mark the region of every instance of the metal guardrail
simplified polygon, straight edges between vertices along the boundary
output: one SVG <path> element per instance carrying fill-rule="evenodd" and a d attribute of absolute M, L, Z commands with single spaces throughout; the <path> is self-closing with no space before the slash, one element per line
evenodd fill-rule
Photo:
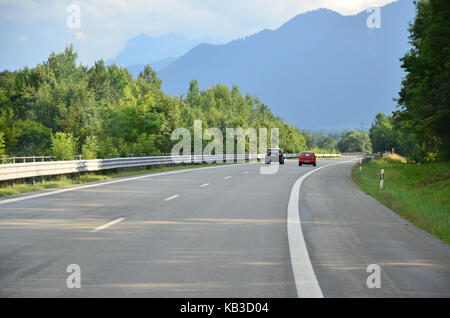
<path fill-rule="evenodd" d="M 40 155 L 42 156 L 19 156 L 5 157 L 1 157 L 1 164 L 5 164 L 10 163 L 14 164 L 16 163 L 37 162 L 52 161 L 54 157 L 50 156 L 46 156 Z M 82 159 L 82 155 L 74 155 L 73 157 L 74 161 L 76 159 L 80 160 Z"/>
<path fill-rule="evenodd" d="M 23 163 L 30 162 L 34 162 L 38 161 L 43 162 L 46 160 L 52 160 L 52 156 L 26 156 L 28 157 L 22 156 L 13 156 L 11 157 L 1 157 L 1 164 L 10 163 L 14 163 L 12 164 L 19 163 L 20 160 Z"/>
<path fill-rule="evenodd" d="M 317 154 L 316 157 L 320 158 L 333 157 L 342 157 L 342 154 Z"/>
<path fill-rule="evenodd" d="M 197 155 L 163 156 L 139 157 L 116 158 L 108 159 L 80 160 L 30 162 L 0 165 L 0 181 L 13 180 L 58 175 L 105 170 L 112 169 L 164 165 L 187 164 L 204 163 L 225 162 L 264 159 L 264 154 L 220 154 L 216 155 Z M 336 154 L 318 154 L 317 157 L 327 157 L 342 156 Z M 285 158 L 296 158 L 300 154 L 285 154 Z"/>
<path fill-rule="evenodd" d="M 319 158 L 336 157 L 342 157 L 342 154 L 315 154 L 316 157 Z M 298 158 L 300 154 L 301 153 L 297 153 L 295 154 L 284 154 L 284 157 L 287 158 Z"/>
<path fill-rule="evenodd" d="M 209 163 L 224 161 L 239 160 L 256 160 L 259 156 L 255 154 L 231 155 L 217 155 L 203 156 L 199 155 L 175 156 L 163 156 L 141 157 L 103 159 L 85 160 L 61 161 L 31 162 L 0 165 L 0 181 L 59 175 L 121 168 L 142 167 L 146 166 L 180 164 Z"/>

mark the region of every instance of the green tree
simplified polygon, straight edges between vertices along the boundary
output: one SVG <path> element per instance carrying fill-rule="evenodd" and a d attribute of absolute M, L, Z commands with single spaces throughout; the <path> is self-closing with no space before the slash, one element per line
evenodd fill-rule
<path fill-rule="evenodd" d="M 147 83 L 154 87 L 158 90 L 161 88 L 162 81 L 157 76 L 156 71 L 153 70 L 150 65 L 146 65 L 143 71 L 139 73 L 139 78 L 141 78 Z"/>
<path fill-rule="evenodd" d="M 369 136 L 366 131 L 361 133 L 355 130 L 351 130 L 344 133 L 344 134 L 339 141 L 337 145 L 338 149 L 342 152 L 372 152 L 372 147 Z"/>
<path fill-rule="evenodd" d="M 4 133 L 2 132 L 0 132 L 0 156 L 3 156 L 5 153 L 5 148 L 4 137 Z"/>
<path fill-rule="evenodd" d="M 370 139 L 373 146 L 373 152 L 381 152 L 390 151 L 393 147 L 395 152 L 414 161 L 420 161 L 424 159 L 421 153 L 421 151 L 414 134 L 405 130 L 396 128 L 394 124 L 394 120 L 392 116 L 387 116 L 382 113 L 378 113 L 369 130 Z"/>
<path fill-rule="evenodd" d="M 280 117 L 274 116 L 268 106 L 264 104 L 256 97 L 248 94 L 243 96 L 236 84 L 231 89 L 226 85 L 218 84 L 208 89 L 200 90 L 195 79 L 191 81 L 186 97 L 173 97 L 161 91 L 161 81 L 154 70 L 147 65 L 136 81 L 126 68 L 121 68 L 114 64 L 107 66 L 101 59 L 90 68 L 77 63 L 77 54 L 70 45 L 61 53 L 52 53 L 46 61 L 32 69 L 27 67 L 14 72 L 0 72 L 0 129 L 5 135 L 5 151 L 9 153 L 32 155 L 53 153 L 57 158 L 70 159 L 77 149 L 84 153 L 85 158 L 95 157 L 106 158 L 130 154 L 170 152 L 174 143 L 170 139 L 172 131 L 179 127 L 193 128 L 194 120 L 202 120 L 204 129 L 211 127 L 219 127 L 224 135 L 227 127 L 280 129 L 280 145 L 285 151 L 299 152 L 316 141 L 310 134 L 301 132 L 296 128 L 285 123 Z M 80 150 L 75 145 L 77 140 L 84 141 Z M 88 136 L 97 136 L 97 146 L 94 138 Z"/>
<path fill-rule="evenodd" d="M 119 152 L 115 146 L 114 147 L 113 141 L 111 137 L 106 137 L 104 140 L 100 140 L 99 143 L 98 158 L 103 158 L 101 159 L 108 158 L 115 158 L 119 157 Z"/>
<path fill-rule="evenodd" d="M 99 147 L 98 141 L 96 136 L 88 136 L 85 141 L 84 145 L 82 147 L 82 153 L 83 159 L 87 160 L 92 159 L 96 159 L 100 148 Z"/>
<path fill-rule="evenodd" d="M 78 54 L 74 50 L 73 46 L 71 45 L 65 49 L 64 53 L 57 54 L 52 52 L 50 56 L 44 64 L 44 66 L 48 66 L 52 70 L 56 80 L 62 80 L 67 81 L 78 80 L 79 70 L 77 70 L 76 59 L 78 58 Z"/>
<path fill-rule="evenodd" d="M 28 119 L 26 120 L 17 120 L 14 124 L 14 136 L 11 142 L 10 147 L 15 155 L 33 156 L 34 155 L 46 155 L 50 145 L 51 129 L 45 126 L 38 122 Z"/>
<path fill-rule="evenodd" d="M 423 153 L 436 152 L 444 160 L 450 160 L 450 62 L 450 6 L 448 0 L 418 0 L 416 4 L 416 15 L 414 23 L 409 28 L 412 49 L 401 59 L 406 75 L 403 80 L 398 102 L 399 110 L 394 114 L 396 124 L 400 129 L 414 133 Z"/>
<path fill-rule="evenodd" d="M 370 138 L 367 132 L 365 131 L 361 133 L 360 134 L 360 143 L 361 151 L 365 153 L 371 153 L 372 151 L 372 146 Z"/>
<path fill-rule="evenodd" d="M 59 160 L 73 160 L 74 158 L 76 147 L 76 141 L 71 133 L 65 134 L 66 133 L 56 132 L 51 138 L 51 152 L 52 156 Z"/>
<path fill-rule="evenodd" d="M 334 138 L 328 135 L 324 135 L 320 137 L 317 143 L 317 146 L 322 149 L 327 150 L 331 152 L 334 148 L 335 142 Z"/>
<path fill-rule="evenodd" d="M 305 139 L 306 143 L 306 145 L 307 149 L 311 149 L 317 146 L 316 141 L 314 137 L 313 137 L 311 133 L 305 130 L 303 130 L 302 133 Z"/>
<path fill-rule="evenodd" d="M 370 138 L 373 148 L 373 152 L 380 152 L 391 151 L 392 147 L 396 148 L 398 145 L 396 138 L 396 134 L 393 127 L 392 122 L 392 116 L 387 116 L 383 113 L 378 113 L 375 119 L 370 128 L 369 133 Z"/>

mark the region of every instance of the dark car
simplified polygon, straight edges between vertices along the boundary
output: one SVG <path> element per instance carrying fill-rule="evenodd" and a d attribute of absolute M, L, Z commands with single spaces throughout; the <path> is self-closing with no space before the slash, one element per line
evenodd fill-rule
<path fill-rule="evenodd" d="M 316 157 L 314 153 L 312 152 L 302 152 L 299 157 L 299 166 L 302 166 L 302 164 L 311 164 L 314 166 L 316 166 Z"/>
<path fill-rule="evenodd" d="M 265 157 L 265 163 L 268 164 L 272 162 L 279 162 L 280 164 L 284 164 L 284 156 L 280 148 L 269 148 Z"/>

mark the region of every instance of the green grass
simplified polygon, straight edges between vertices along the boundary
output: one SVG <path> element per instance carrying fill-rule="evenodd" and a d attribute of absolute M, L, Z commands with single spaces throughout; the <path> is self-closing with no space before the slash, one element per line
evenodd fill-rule
<path fill-rule="evenodd" d="M 361 189 L 404 218 L 450 245 L 450 163 L 408 164 L 387 159 L 369 161 L 363 164 L 362 172 L 359 171 L 359 163 L 354 167 L 352 173 L 352 178 Z M 385 170 L 384 185 L 383 189 L 379 189 L 379 176 L 381 168 Z"/>
<path fill-rule="evenodd" d="M 195 168 L 206 166 L 215 166 L 229 164 L 231 163 L 217 163 L 213 164 L 201 164 L 186 166 L 170 166 L 153 168 L 146 170 L 137 170 L 118 172 L 110 172 L 106 171 L 97 173 L 82 173 L 79 178 L 68 176 L 55 176 L 50 180 L 46 180 L 42 183 L 37 180 L 34 186 L 29 183 L 19 183 L 20 181 L 16 179 L 16 185 L 12 186 L 11 184 L 5 183 L 0 187 L 0 197 L 5 196 L 35 191 L 39 190 L 55 188 L 91 182 L 136 175 L 156 173 L 175 170 Z"/>

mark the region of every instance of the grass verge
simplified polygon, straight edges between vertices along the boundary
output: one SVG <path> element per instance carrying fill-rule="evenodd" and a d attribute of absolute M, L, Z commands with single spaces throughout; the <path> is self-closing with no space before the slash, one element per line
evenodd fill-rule
<path fill-rule="evenodd" d="M 119 171 L 121 172 L 106 171 L 83 173 L 77 178 L 74 175 L 70 176 L 63 175 L 53 177 L 51 180 L 47 179 L 43 182 L 37 182 L 33 185 L 29 183 L 18 183 L 14 186 L 5 182 L 0 188 L 0 197 L 5 196 L 35 191 L 39 190 L 55 188 L 85 183 L 89 182 L 105 180 L 136 175 L 158 173 L 167 171 L 187 169 L 211 166 L 216 166 L 229 164 L 231 163 L 215 163 L 213 164 L 201 164 L 185 166 L 169 166 L 135 170 L 129 171 Z"/>
<path fill-rule="evenodd" d="M 361 173 L 358 164 L 352 169 L 352 178 L 361 190 L 373 197 L 381 203 L 409 221 L 450 245 L 450 163 L 408 164 L 388 159 L 367 161 L 364 165 Z M 379 183 L 379 176 L 381 168 L 385 170 L 384 187 L 380 190 Z"/>

